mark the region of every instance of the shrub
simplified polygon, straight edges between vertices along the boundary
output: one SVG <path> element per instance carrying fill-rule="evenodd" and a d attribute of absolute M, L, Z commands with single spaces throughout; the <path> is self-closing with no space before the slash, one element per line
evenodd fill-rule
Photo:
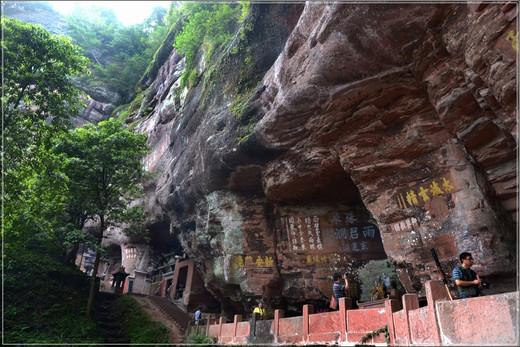
<path fill-rule="evenodd" d="M 169 331 L 163 324 L 153 320 L 143 312 L 136 300 L 127 296 L 123 296 L 119 298 L 116 306 L 117 314 L 122 317 L 124 326 L 130 338 L 130 344 L 149 343 L 170 343 L 168 335 Z"/>
<path fill-rule="evenodd" d="M 192 344 L 211 344 L 215 342 L 216 342 L 214 338 L 209 336 L 197 334 L 191 334 L 185 338 L 185 343 Z"/>

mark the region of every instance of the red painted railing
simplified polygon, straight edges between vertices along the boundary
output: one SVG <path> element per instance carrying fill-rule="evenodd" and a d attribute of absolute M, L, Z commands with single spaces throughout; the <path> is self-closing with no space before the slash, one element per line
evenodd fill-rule
<path fill-rule="evenodd" d="M 427 306 L 419 307 L 417 294 L 405 294 L 402 298 L 402 308 L 397 300 L 387 299 L 381 307 L 368 308 L 352 310 L 350 298 L 339 299 L 339 310 L 334 312 L 314 313 L 313 305 L 303 305 L 303 316 L 284 318 L 284 310 L 275 310 L 274 319 L 265 321 L 242 321 L 242 316 L 235 314 L 233 323 L 228 323 L 221 317 L 218 323 L 214 321 L 198 328 L 199 333 L 215 337 L 220 344 L 270 343 L 279 344 L 337 344 L 352 345 L 359 344 L 364 337 L 367 344 L 385 344 L 405 346 L 436 345 L 486 345 L 517 346 L 519 341 L 518 334 L 518 310 L 519 292 L 506 293 L 462 300 L 450 300 L 441 281 L 428 281 L 425 285 Z M 376 335 L 372 333 L 386 327 L 387 334 L 383 331 Z"/>

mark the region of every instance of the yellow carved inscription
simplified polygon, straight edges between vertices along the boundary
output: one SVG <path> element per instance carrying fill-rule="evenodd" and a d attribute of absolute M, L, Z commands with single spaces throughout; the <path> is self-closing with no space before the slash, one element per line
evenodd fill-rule
<path fill-rule="evenodd" d="M 518 31 L 515 36 L 514 30 L 510 30 L 506 38 L 506 40 L 511 41 L 513 49 L 518 52 Z"/>
<path fill-rule="evenodd" d="M 429 201 L 431 197 L 444 195 L 449 193 L 455 189 L 455 188 L 451 181 L 445 177 L 443 177 L 439 180 L 434 180 L 416 189 L 412 189 L 405 192 L 397 195 L 397 201 L 400 208 L 407 208 L 420 205 Z"/>
<path fill-rule="evenodd" d="M 245 256 L 240 255 L 236 256 L 233 256 L 233 260 L 232 265 L 234 269 L 245 268 L 272 268 L 274 265 L 274 260 L 272 256 L 257 256 L 254 258 L 251 256 Z"/>

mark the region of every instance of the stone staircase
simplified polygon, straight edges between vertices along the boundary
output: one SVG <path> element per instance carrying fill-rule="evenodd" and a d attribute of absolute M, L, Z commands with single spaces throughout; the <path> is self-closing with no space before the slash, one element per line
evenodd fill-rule
<path fill-rule="evenodd" d="M 185 335 L 188 326 L 190 321 L 189 315 L 176 305 L 168 298 L 161 297 L 157 296 L 149 296 L 150 301 L 154 303 L 164 314 L 171 318 L 173 322 L 178 328 L 182 335 Z"/>
<path fill-rule="evenodd" d="M 176 305 L 168 298 L 156 296 L 151 296 L 135 294 L 126 294 L 135 297 L 141 301 L 145 301 L 152 305 L 166 317 L 167 317 L 170 323 L 175 326 L 175 327 L 178 332 L 178 336 L 174 340 L 170 341 L 175 344 L 182 343 L 186 335 L 187 330 L 190 320 L 189 315 Z"/>
<path fill-rule="evenodd" d="M 117 296 L 113 294 L 100 292 L 96 296 L 92 312 L 92 317 L 98 326 L 105 339 L 105 343 L 110 344 L 127 344 L 130 342 L 130 338 L 123 327 L 121 319 L 113 314 L 114 310 L 113 307 L 117 300 Z"/>

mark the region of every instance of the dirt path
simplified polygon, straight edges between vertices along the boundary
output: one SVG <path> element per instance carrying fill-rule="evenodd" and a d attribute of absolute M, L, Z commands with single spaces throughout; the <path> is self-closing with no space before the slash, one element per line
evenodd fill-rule
<path fill-rule="evenodd" d="M 169 332 L 169 338 L 172 343 L 180 343 L 183 341 L 184 337 L 179 329 L 173 322 L 170 318 L 160 311 L 154 303 L 150 301 L 150 299 L 145 296 L 131 296 L 137 301 L 138 301 L 142 308 L 149 317 L 154 320 L 158 321 L 163 324 L 168 328 Z"/>

